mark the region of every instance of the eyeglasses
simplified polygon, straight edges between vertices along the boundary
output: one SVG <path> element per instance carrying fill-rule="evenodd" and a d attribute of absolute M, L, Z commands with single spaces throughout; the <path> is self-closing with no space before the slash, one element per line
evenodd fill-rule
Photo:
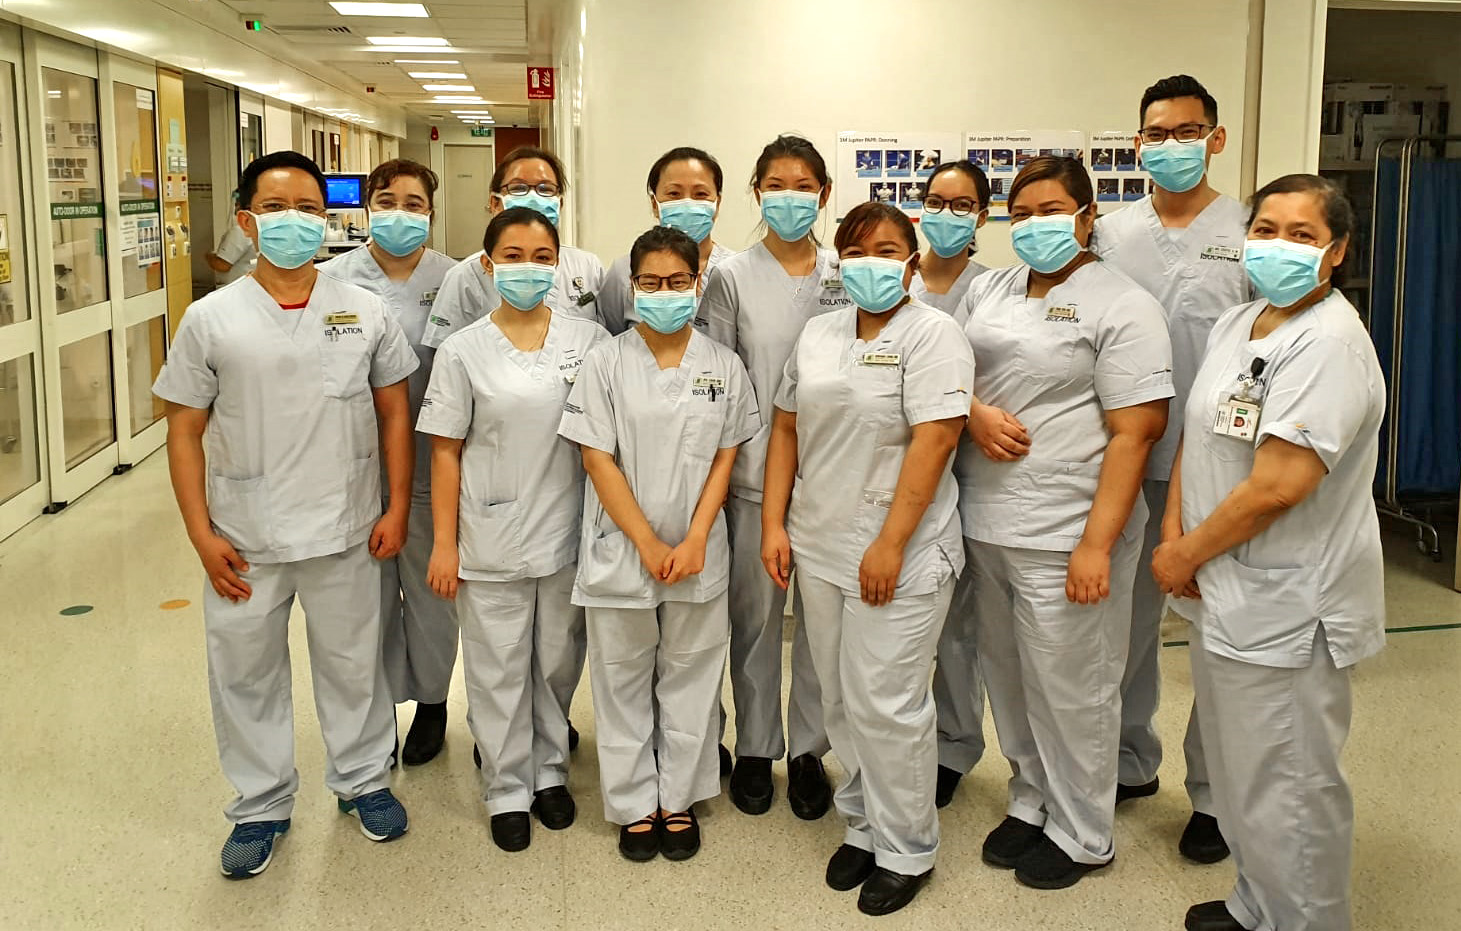
<path fill-rule="evenodd" d="M 265 202 L 259 206 L 257 210 L 251 211 L 257 214 L 267 214 L 287 211 L 293 209 L 300 213 L 312 216 L 325 216 L 326 211 L 323 206 L 308 204 L 295 205 L 278 202 Z"/>
<path fill-rule="evenodd" d="M 501 192 L 509 195 L 520 196 L 535 192 L 546 197 L 554 197 L 559 195 L 559 187 L 551 182 L 542 182 L 535 185 L 531 185 L 521 182 L 512 182 L 503 186 Z"/>
<path fill-rule="evenodd" d="M 1144 144 L 1159 145 L 1170 138 L 1174 138 L 1181 142 L 1194 142 L 1204 138 L 1216 127 L 1212 124 L 1192 123 L 1187 123 L 1170 130 L 1158 127 L 1147 127 L 1140 130 L 1138 136 Z"/>
<path fill-rule="evenodd" d="M 644 293 L 653 293 L 664 288 L 675 291 L 683 292 L 692 289 L 695 284 L 696 276 L 687 272 L 666 276 L 647 274 L 637 275 L 632 278 L 632 283 L 637 290 Z"/>
<path fill-rule="evenodd" d="M 979 204 L 975 199 L 962 197 L 949 201 L 937 196 L 930 195 L 922 201 L 924 211 L 930 213 L 939 213 L 946 209 L 955 216 L 963 217 L 978 212 L 980 208 Z"/>

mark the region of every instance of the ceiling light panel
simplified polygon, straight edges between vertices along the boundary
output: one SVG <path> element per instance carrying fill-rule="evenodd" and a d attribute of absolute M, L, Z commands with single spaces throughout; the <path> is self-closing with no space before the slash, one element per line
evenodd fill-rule
<path fill-rule="evenodd" d="M 477 96 L 445 95 L 447 96 L 437 95 L 432 98 L 433 102 L 454 103 L 486 103 L 485 98 Z"/>
<path fill-rule="evenodd" d="M 365 16 L 407 18 L 425 18 L 430 16 L 423 4 L 416 3 L 376 2 L 337 2 L 333 1 L 329 4 L 342 16 Z"/>
<path fill-rule="evenodd" d="M 408 76 L 417 79 L 435 79 L 464 80 L 468 77 L 465 73 L 453 72 L 423 72 L 411 71 Z"/>
<path fill-rule="evenodd" d="M 379 46 L 396 46 L 412 48 L 418 48 L 443 47 L 448 45 L 448 39 L 440 37 L 420 36 L 372 36 L 365 39 L 368 43 Z"/>
<path fill-rule="evenodd" d="M 422 84 L 424 90 L 436 92 L 458 92 L 469 93 L 477 91 L 475 86 L 470 84 Z"/>

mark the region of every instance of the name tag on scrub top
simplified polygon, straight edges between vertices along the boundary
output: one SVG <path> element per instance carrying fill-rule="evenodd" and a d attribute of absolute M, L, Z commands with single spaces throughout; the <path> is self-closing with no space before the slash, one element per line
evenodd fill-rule
<path fill-rule="evenodd" d="M 866 352 L 862 357 L 861 363 L 866 366 L 896 366 L 900 364 L 901 358 L 901 354 L 897 353 Z"/>
<path fill-rule="evenodd" d="M 1225 261 L 1237 263 L 1241 261 L 1242 252 L 1241 248 L 1215 245 L 1209 245 L 1203 249 L 1200 259 L 1216 261 Z"/>
<path fill-rule="evenodd" d="M 1254 441 L 1261 411 L 1260 405 L 1245 398 L 1235 396 L 1227 401 L 1219 403 L 1213 430 L 1215 434 L 1233 437 L 1250 442 Z"/>
<path fill-rule="evenodd" d="M 359 318 L 358 314 L 352 313 L 339 312 L 337 313 L 331 313 L 326 316 L 325 325 L 328 326 L 358 324 Z"/>
<path fill-rule="evenodd" d="M 1047 308 L 1046 321 L 1073 322 L 1078 322 L 1077 317 L 1077 309 L 1073 306 L 1055 306 Z"/>

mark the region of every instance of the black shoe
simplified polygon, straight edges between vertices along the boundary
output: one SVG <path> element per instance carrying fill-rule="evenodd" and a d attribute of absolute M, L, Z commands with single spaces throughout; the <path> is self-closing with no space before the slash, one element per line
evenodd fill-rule
<path fill-rule="evenodd" d="M 418 766 L 429 762 L 439 754 L 443 745 L 447 721 L 447 706 L 445 702 L 433 704 L 419 702 L 401 754 L 401 761 L 408 766 Z"/>
<path fill-rule="evenodd" d="M 728 749 L 723 744 L 718 747 L 719 753 L 719 760 L 720 774 L 721 778 L 725 778 L 731 775 L 733 768 L 733 759 Z"/>
<path fill-rule="evenodd" d="M 576 750 L 580 742 L 580 734 L 570 722 L 568 732 L 568 745 L 570 753 Z"/>
<path fill-rule="evenodd" d="M 937 808 L 945 808 L 952 802 L 953 796 L 964 774 L 939 764 L 937 771 L 937 779 L 935 800 Z"/>
<path fill-rule="evenodd" d="M 813 754 L 807 753 L 799 756 L 789 761 L 787 798 L 794 814 L 802 820 L 816 820 L 825 815 L 831 805 L 832 791 L 821 760 Z"/>
<path fill-rule="evenodd" d="M 701 843 L 701 833 L 695 813 L 691 810 L 667 815 L 660 821 L 660 851 L 667 860 L 680 861 L 691 858 L 699 851 Z"/>
<path fill-rule="evenodd" d="M 837 891 L 850 891 L 865 882 L 873 873 L 875 869 L 874 853 L 844 843 L 837 849 L 829 860 L 826 870 L 826 885 Z"/>
<path fill-rule="evenodd" d="M 1186 858 L 1200 864 L 1214 864 L 1227 858 L 1231 852 L 1220 831 L 1217 820 L 1213 816 L 1194 811 L 1179 841 L 1179 851 Z"/>
<path fill-rule="evenodd" d="M 572 825 L 576 815 L 576 803 L 566 787 L 561 785 L 536 791 L 530 810 L 547 829 L 554 830 L 562 830 Z"/>
<path fill-rule="evenodd" d="M 898 911 L 910 903 L 932 873 L 931 869 L 915 876 L 901 874 L 882 868 L 876 868 L 862 885 L 858 901 L 858 911 L 871 916 L 882 916 Z"/>
<path fill-rule="evenodd" d="M 1184 925 L 1186 931 L 1245 931 L 1244 927 L 1229 912 L 1224 901 L 1218 900 L 1198 904 L 1191 907 L 1186 914 Z"/>
<path fill-rule="evenodd" d="M 732 801 L 739 810 L 747 814 L 756 815 L 764 814 L 770 809 L 774 795 L 771 770 L 772 762 L 769 758 L 739 757 L 736 761 L 729 781 L 729 793 Z"/>
<path fill-rule="evenodd" d="M 1074 885 L 1088 873 L 1101 869 L 1108 865 L 1111 861 L 1099 864 L 1085 864 L 1074 861 L 1053 841 L 1043 835 L 1034 847 L 1019 859 L 1015 867 L 1015 877 L 1018 882 L 1032 888 L 1046 890 L 1062 889 Z"/>
<path fill-rule="evenodd" d="M 514 852 L 524 850 L 531 844 L 531 824 L 528 812 L 517 811 L 493 815 L 490 820 L 492 840 L 503 851 Z"/>
<path fill-rule="evenodd" d="M 653 859 L 660 852 L 661 838 L 661 830 L 656 813 L 631 824 L 621 826 L 618 848 L 622 856 L 634 862 L 646 862 Z M 648 825 L 648 830 L 631 832 L 630 828 L 643 826 Z"/>
<path fill-rule="evenodd" d="M 982 859 L 989 865 L 1003 869 L 1014 869 L 1018 859 L 1034 847 L 1043 836 L 1043 827 L 1033 825 L 1012 816 L 1006 816 L 1000 825 L 987 836 L 982 846 Z"/>
<path fill-rule="evenodd" d="M 481 770 L 483 763 L 479 747 L 474 744 L 473 757 L 474 763 L 477 769 Z"/>
<path fill-rule="evenodd" d="M 1126 801 L 1153 796 L 1159 791 L 1160 778 L 1155 778 L 1149 782 L 1141 785 L 1127 785 L 1118 783 L 1114 802 L 1118 805 Z"/>

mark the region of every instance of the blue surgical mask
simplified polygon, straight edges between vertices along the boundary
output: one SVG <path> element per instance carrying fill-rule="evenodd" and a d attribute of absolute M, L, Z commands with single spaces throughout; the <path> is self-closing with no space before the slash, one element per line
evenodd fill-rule
<path fill-rule="evenodd" d="M 670 201 L 660 202 L 658 206 L 661 225 L 677 229 L 685 233 L 698 244 L 702 242 L 711 234 L 718 202 L 692 199 L 681 199 Z"/>
<path fill-rule="evenodd" d="M 1319 273 L 1323 259 L 1332 244 L 1321 248 L 1279 239 L 1257 240 L 1250 239 L 1245 242 L 1243 264 L 1248 277 L 1260 294 L 1274 307 L 1285 308 L 1296 304 L 1320 286 Z"/>
<path fill-rule="evenodd" d="M 425 243 L 430 231 L 430 219 L 428 215 L 399 210 L 371 211 L 369 218 L 369 229 L 372 240 L 389 254 L 399 257 L 411 255 Z"/>
<path fill-rule="evenodd" d="M 685 291 L 663 290 L 652 292 L 636 291 L 634 295 L 634 307 L 636 315 L 653 330 L 666 335 L 680 332 L 694 317 L 699 302 L 694 288 Z"/>
<path fill-rule="evenodd" d="M 554 285 L 556 272 L 555 266 L 532 263 L 505 263 L 493 265 L 493 281 L 498 292 L 506 303 L 523 312 L 533 310 L 541 304 Z"/>
<path fill-rule="evenodd" d="M 887 312 L 900 303 L 908 294 L 904 281 L 908 260 L 901 261 L 882 257 L 869 256 L 849 258 L 840 261 L 840 275 L 844 289 L 855 304 L 863 310 L 877 314 Z"/>
<path fill-rule="evenodd" d="M 1183 193 L 1196 187 L 1206 173 L 1207 149 L 1206 139 L 1184 143 L 1172 138 L 1158 145 L 1142 144 L 1140 148 L 1141 165 L 1151 176 L 1158 187 L 1173 193 Z"/>
<path fill-rule="evenodd" d="M 1056 272 L 1070 264 L 1084 249 L 1075 237 L 1075 214 L 1056 214 L 1045 216 L 1031 216 L 1013 225 L 1011 230 L 1012 244 L 1018 258 L 1037 272 L 1048 274 Z"/>
<path fill-rule="evenodd" d="M 530 191 L 522 195 L 502 194 L 500 196 L 504 209 L 515 207 L 526 207 L 536 211 L 545 216 L 555 227 L 559 224 L 561 198 L 556 196 L 551 197 L 540 194 L 535 191 Z"/>
<path fill-rule="evenodd" d="M 253 215 L 258 232 L 258 250 L 265 260 L 279 269 L 293 269 L 301 267 L 312 260 L 324 241 L 326 233 L 326 221 L 324 217 L 315 216 L 290 210 Z"/>
<path fill-rule="evenodd" d="M 761 213 L 769 228 L 786 242 L 798 242 L 811 231 L 820 211 L 820 192 L 781 190 L 761 193 Z"/>
<path fill-rule="evenodd" d="M 956 216 L 946 208 L 938 213 L 924 212 L 920 219 L 920 225 L 929 244 L 933 251 L 942 258 L 951 258 L 967 251 L 974 240 L 978 214 L 974 213 L 966 216 Z"/>

